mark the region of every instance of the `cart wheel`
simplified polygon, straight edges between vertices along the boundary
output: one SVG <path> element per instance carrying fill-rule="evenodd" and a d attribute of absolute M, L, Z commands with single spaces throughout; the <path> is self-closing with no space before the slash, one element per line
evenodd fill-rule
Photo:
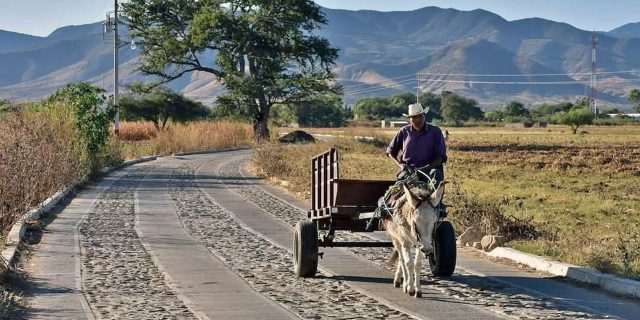
<path fill-rule="evenodd" d="M 308 220 L 301 220 L 296 225 L 294 236 L 294 241 L 293 245 L 294 249 L 294 269 L 296 277 L 310 277 L 314 276 L 317 270 L 318 260 L 318 237 L 317 226 L 315 222 Z"/>
<path fill-rule="evenodd" d="M 444 220 L 438 227 L 434 235 L 434 253 L 429 255 L 428 256 L 429 264 L 432 275 L 436 277 L 447 277 L 452 275 L 455 269 L 456 263 L 456 245 L 454 229 L 450 222 Z"/>

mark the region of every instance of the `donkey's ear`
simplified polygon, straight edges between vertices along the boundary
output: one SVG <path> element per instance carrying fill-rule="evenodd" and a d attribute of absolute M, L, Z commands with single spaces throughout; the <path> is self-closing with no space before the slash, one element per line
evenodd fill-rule
<path fill-rule="evenodd" d="M 444 183 L 440 182 L 436 191 L 432 193 L 428 200 L 433 207 L 435 207 L 441 203 L 444 193 Z"/>
<path fill-rule="evenodd" d="M 403 188 L 405 197 L 409 204 L 412 209 L 416 209 L 418 204 L 417 199 L 415 199 L 412 195 L 412 194 L 408 188 L 405 184 L 403 184 Z"/>

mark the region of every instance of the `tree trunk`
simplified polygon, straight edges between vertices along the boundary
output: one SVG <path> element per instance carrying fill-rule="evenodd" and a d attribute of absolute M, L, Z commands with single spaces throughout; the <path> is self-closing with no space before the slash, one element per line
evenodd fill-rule
<path fill-rule="evenodd" d="M 572 126 L 572 130 L 573 134 L 576 134 L 577 132 L 578 126 Z"/>
<path fill-rule="evenodd" d="M 253 124 L 254 140 L 257 144 L 261 144 L 268 141 L 270 135 L 268 127 L 268 121 L 267 117 L 261 117 L 257 116 Z"/>
<path fill-rule="evenodd" d="M 257 112 L 256 112 L 253 124 L 254 136 L 254 140 L 257 144 L 261 144 L 269 141 L 270 135 L 268 125 L 268 119 L 269 111 L 270 107 L 267 102 L 265 98 L 257 98 L 258 108 Z"/>

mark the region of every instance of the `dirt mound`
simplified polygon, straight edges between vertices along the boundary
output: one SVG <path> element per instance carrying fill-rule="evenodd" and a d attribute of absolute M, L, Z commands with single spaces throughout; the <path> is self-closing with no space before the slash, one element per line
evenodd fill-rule
<path fill-rule="evenodd" d="M 279 142 L 286 143 L 300 143 L 315 142 L 315 138 L 311 135 L 305 132 L 300 130 L 296 130 L 283 136 L 284 137 L 278 138 Z"/>

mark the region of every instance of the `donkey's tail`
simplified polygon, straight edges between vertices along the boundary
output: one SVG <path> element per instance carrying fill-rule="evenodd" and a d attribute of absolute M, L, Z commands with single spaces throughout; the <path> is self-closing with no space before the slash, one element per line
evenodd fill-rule
<path fill-rule="evenodd" d="M 386 265 L 390 267 L 394 267 L 396 264 L 399 257 L 399 254 L 395 247 L 393 249 L 392 253 L 386 264 Z"/>

